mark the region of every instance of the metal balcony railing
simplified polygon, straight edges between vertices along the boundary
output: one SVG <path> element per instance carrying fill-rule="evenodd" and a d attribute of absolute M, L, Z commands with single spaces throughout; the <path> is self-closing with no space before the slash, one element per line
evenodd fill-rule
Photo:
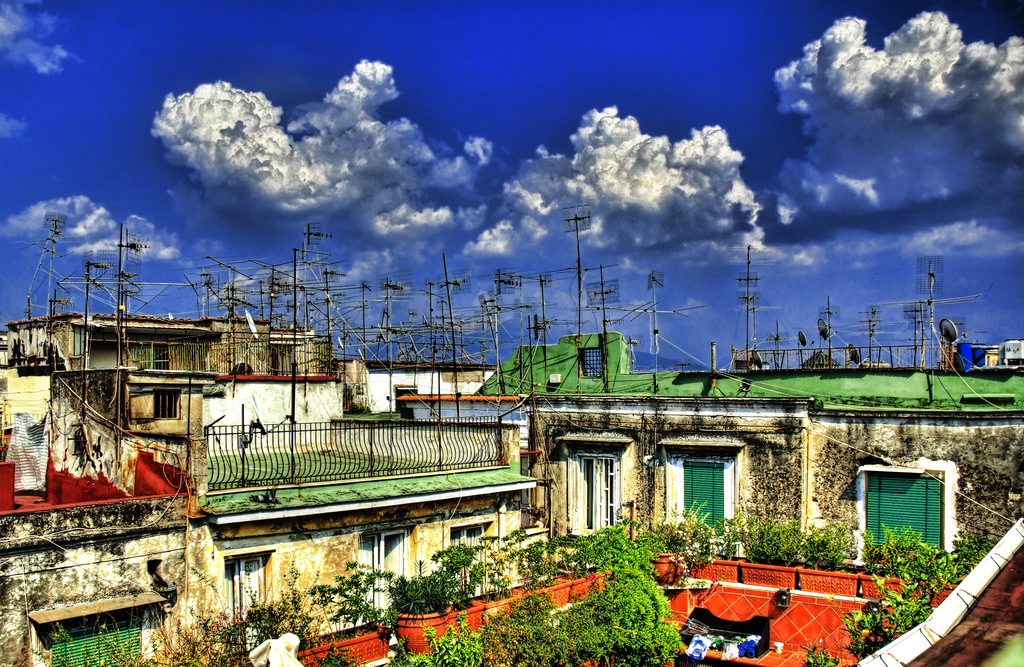
<path fill-rule="evenodd" d="M 410 474 L 472 469 L 508 465 L 508 455 L 502 439 L 502 425 L 495 420 L 490 423 L 347 420 L 339 422 L 290 424 L 284 423 L 263 431 L 258 427 L 234 425 L 206 427 L 208 491 L 389 477 Z"/>

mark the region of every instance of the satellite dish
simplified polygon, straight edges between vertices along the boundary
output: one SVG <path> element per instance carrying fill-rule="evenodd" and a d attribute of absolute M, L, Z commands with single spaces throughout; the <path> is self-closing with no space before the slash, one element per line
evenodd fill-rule
<path fill-rule="evenodd" d="M 819 318 L 817 324 L 819 334 L 822 340 L 826 340 L 830 337 L 830 333 L 829 328 L 827 324 L 823 318 Z"/>
<path fill-rule="evenodd" d="M 758 369 L 762 368 L 763 362 L 757 350 L 753 350 L 750 359 L 751 368 Z"/>
<path fill-rule="evenodd" d="M 806 336 L 802 330 L 798 330 L 798 340 L 801 346 L 806 346 L 807 344 L 807 340 Z"/>
<path fill-rule="evenodd" d="M 965 372 L 964 358 L 960 354 L 953 350 L 952 355 L 952 364 L 955 371 L 956 372 L 961 374 Z"/>
<path fill-rule="evenodd" d="M 943 318 L 939 324 L 940 331 L 943 338 L 947 343 L 956 343 L 958 336 L 957 326 L 949 319 Z"/>
<path fill-rule="evenodd" d="M 249 327 L 254 339 L 258 339 L 257 329 L 254 321 L 251 315 L 247 309 L 245 311 L 245 316 Z"/>
<path fill-rule="evenodd" d="M 851 342 L 848 346 L 848 355 L 851 363 L 855 364 L 859 364 L 861 360 L 860 351 Z"/>

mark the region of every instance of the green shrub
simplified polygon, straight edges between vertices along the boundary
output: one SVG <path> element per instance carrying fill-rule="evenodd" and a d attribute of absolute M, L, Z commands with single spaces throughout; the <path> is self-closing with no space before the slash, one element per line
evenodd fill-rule
<path fill-rule="evenodd" d="M 830 570 L 835 570 L 839 569 L 848 556 L 848 552 L 851 542 L 850 532 L 845 525 L 837 524 L 832 524 L 822 528 L 811 526 L 804 536 L 804 542 L 803 555 L 807 566 L 811 568 Z"/>
<path fill-rule="evenodd" d="M 928 595 L 921 594 L 914 583 L 904 583 L 904 591 L 886 590 L 877 611 L 855 610 L 844 616 L 843 620 L 850 637 L 849 650 L 856 658 L 860 659 L 878 650 L 928 618 L 932 611 Z M 882 583 L 881 579 L 876 578 L 876 583 L 881 587 Z"/>
<path fill-rule="evenodd" d="M 375 595 L 386 591 L 393 574 L 373 569 L 355 562 L 349 562 L 347 566 L 349 574 L 337 576 L 332 584 L 314 586 L 310 592 L 330 620 L 345 626 L 385 624 L 384 611 L 374 604 Z"/>
<path fill-rule="evenodd" d="M 991 540 L 986 535 L 964 535 L 960 534 L 954 541 L 953 545 L 954 549 L 952 554 L 960 576 L 966 576 L 984 557 L 992 548 Z"/>
<path fill-rule="evenodd" d="M 745 556 L 752 563 L 771 564 L 789 566 L 796 564 L 803 550 L 804 538 L 798 521 L 792 520 L 780 522 L 770 518 L 752 518 L 746 519 L 746 533 L 743 541 Z"/>
<path fill-rule="evenodd" d="M 716 556 L 715 527 L 707 523 L 707 514 L 688 509 L 681 514 L 656 524 L 651 530 L 641 535 L 637 542 L 638 546 L 648 549 L 655 554 L 664 553 L 672 554 L 676 562 L 684 567 L 687 576 L 697 567 L 709 563 Z"/>

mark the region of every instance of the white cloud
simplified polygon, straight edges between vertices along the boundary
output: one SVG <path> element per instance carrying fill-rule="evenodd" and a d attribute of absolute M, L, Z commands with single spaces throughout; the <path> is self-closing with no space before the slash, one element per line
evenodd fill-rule
<path fill-rule="evenodd" d="M 0 236 L 30 239 L 44 239 L 49 232 L 50 224 L 47 213 L 55 212 L 66 216 L 66 224 L 57 243 L 75 253 L 117 249 L 121 222 L 116 220 L 106 208 L 93 202 L 86 196 L 79 195 L 37 202 L 19 213 L 9 216 L 0 227 Z M 138 215 L 130 215 L 123 222 L 125 229 L 141 237 L 147 245 L 146 256 L 158 259 L 174 259 L 180 256 L 176 235 L 157 228 L 153 223 Z"/>
<path fill-rule="evenodd" d="M 784 185 L 800 206 L 826 211 L 861 212 L 898 209 L 912 204 L 956 197 L 973 198 L 983 191 L 988 201 L 1001 206 L 1006 197 L 1020 197 L 1022 180 L 1019 166 L 1024 147 L 1024 40 L 1014 36 L 1000 46 L 982 43 L 964 44 L 960 29 L 941 12 L 919 14 L 885 40 L 881 51 L 866 45 L 866 22 L 853 18 L 840 19 L 817 40 L 804 48 L 804 56 L 776 72 L 775 79 L 780 96 L 780 111 L 805 115 L 804 131 L 815 140 L 805 161 L 788 161 L 782 175 Z"/>
<path fill-rule="evenodd" d="M 10 138 L 20 136 L 26 127 L 26 124 L 22 122 L 9 117 L 0 112 L 0 138 Z"/>
<path fill-rule="evenodd" d="M 15 64 L 27 64 L 35 68 L 38 73 L 47 74 L 58 72 L 63 69 L 63 61 L 71 55 L 59 45 L 51 46 L 41 43 L 52 35 L 56 26 L 57 20 L 52 14 L 31 11 L 28 6 L 40 3 L 29 0 L 0 1 L 0 58 Z"/>
<path fill-rule="evenodd" d="M 674 143 L 668 138 L 644 134 L 636 117 L 620 117 L 615 106 L 585 114 L 576 133 L 571 138 L 575 151 L 572 156 L 552 155 L 542 146 L 537 149 L 537 157 L 524 163 L 504 187 L 505 204 L 513 213 L 466 246 L 466 253 L 510 254 L 547 236 L 549 227 L 561 227 L 560 208 L 583 202 L 591 204 L 592 229 L 582 237 L 587 244 L 613 249 L 625 254 L 646 249 L 707 256 L 704 252 L 712 241 L 732 245 L 756 227 L 759 206 L 738 172 L 744 156 L 730 147 L 726 131 L 717 126 L 692 131 L 691 137 Z"/>
<path fill-rule="evenodd" d="M 438 189 L 465 193 L 472 186 L 478 168 L 489 160 L 491 145 L 483 139 L 473 138 L 465 143 L 465 155 L 457 155 L 442 145 L 427 142 L 417 125 L 405 118 L 384 122 L 376 117 L 380 106 L 398 97 L 390 65 L 363 61 L 318 103 L 302 106 L 285 128 L 282 123 L 283 111 L 261 93 L 240 90 L 225 82 L 199 85 L 192 93 L 168 97 L 154 120 L 152 134 L 163 142 L 171 160 L 190 169 L 205 191 L 204 202 L 216 206 L 217 202 L 254 201 L 257 208 L 277 215 L 342 214 L 351 229 L 372 236 L 400 234 L 413 238 L 452 224 L 456 214 L 447 204 L 434 200 Z"/>
<path fill-rule="evenodd" d="M 1024 237 L 1017 230 L 1007 230 L 987 225 L 976 220 L 956 222 L 917 232 L 901 243 L 906 255 L 933 255 L 951 253 L 976 257 L 1002 257 L 1021 254 L 1024 250 Z"/>

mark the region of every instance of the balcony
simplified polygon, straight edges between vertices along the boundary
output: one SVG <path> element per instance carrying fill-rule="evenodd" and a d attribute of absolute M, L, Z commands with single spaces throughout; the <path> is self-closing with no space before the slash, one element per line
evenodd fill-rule
<path fill-rule="evenodd" d="M 205 431 L 207 446 L 207 491 L 220 491 L 258 487 L 275 487 L 383 478 L 509 466 L 510 460 L 509 442 L 519 434 L 516 427 L 497 422 L 343 420 L 345 421 L 294 424 L 284 423 L 271 427 L 228 425 L 207 427 Z"/>

